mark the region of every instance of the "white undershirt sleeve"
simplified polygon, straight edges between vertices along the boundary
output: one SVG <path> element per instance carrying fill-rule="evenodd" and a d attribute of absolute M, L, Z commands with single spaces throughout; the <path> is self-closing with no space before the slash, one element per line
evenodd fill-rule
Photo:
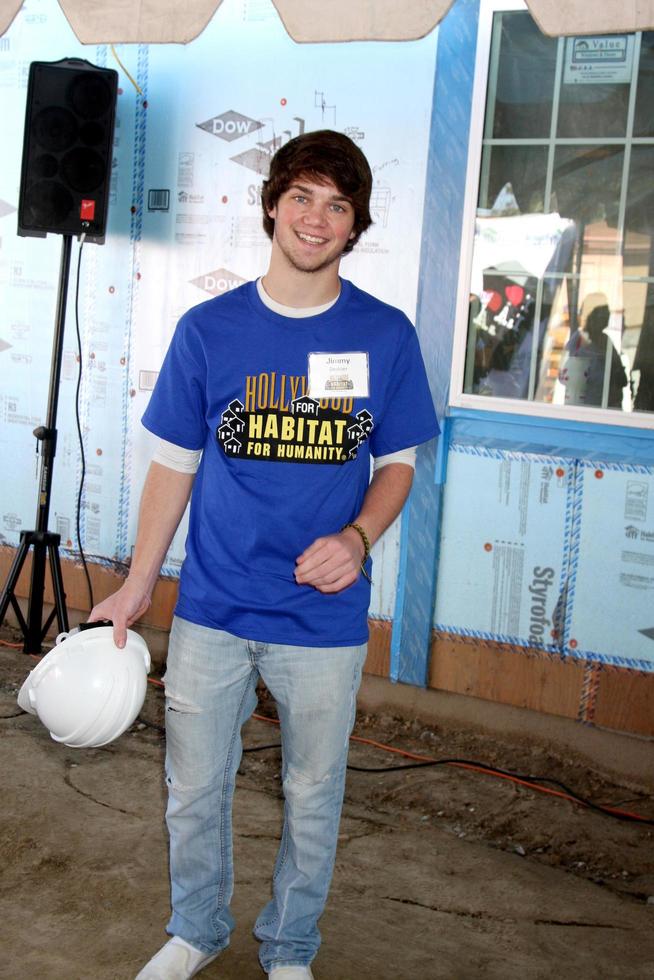
<path fill-rule="evenodd" d="M 199 466 L 202 450 L 190 450 L 157 437 L 152 461 L 177 471 L 188 473 L 195 473 Z M 386 465 L 394 463 L 402 463 L 415 469 L 416 453 L 417 447 L 414 446 L 394 453 L 384 455 L 374 459 L 374 471 L 380 469 Z"/>
<path fill-rule="evenodd" d="M 415 470 L 417 446 L 413 446 L 396 452 L 374 458 L 374 472 L 386 465 L 393 463 L 402 463 L 410 466 Z"/>
<path fill-rule="evenodd" d="M 190 450 L 157 437 L 152 461 L 177 471 L 185 473 L 195 473 L 198 469 L 203 450 Z"/>

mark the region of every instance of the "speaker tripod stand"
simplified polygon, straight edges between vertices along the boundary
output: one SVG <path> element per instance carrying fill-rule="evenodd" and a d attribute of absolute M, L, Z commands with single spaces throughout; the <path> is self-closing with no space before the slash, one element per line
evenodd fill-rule
<path fill-rule="evenodd" d="M 13 609 L 24 637 L 24 653 L 40 653 L 43 640 L 56 617 L 60 632 L 69 630 L 59 553 L 60 535 L 48 531 L 48 525 L 54 461 L 57 437 L 56 422 L 62 359 L 66 305 L 71 258 L 72 236 L 64 234 L 63 238 L 46 424 L 35 429 L 34 434 L 41 447 L 36 529 L 21 532 L 19 545 L 0 597 L 0 623 L 4 618 L 9 606 Z M 31 548 L 33 551 L 27 618 L 23 614 L 14 591 Z M 43 624 L 43 615 L 46 563 L 46 555 L 49 562 L 53 591 L 54 607 Z"/>

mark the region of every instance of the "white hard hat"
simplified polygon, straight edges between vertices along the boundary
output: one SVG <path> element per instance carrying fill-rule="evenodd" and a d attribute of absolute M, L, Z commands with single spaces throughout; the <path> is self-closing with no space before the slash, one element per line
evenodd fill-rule
<path fill-rule="evenodd" d="M 23 710 L 37 715 L 55 740 L 71 747 L 103 746 L 119 737 L 135 720 L 144 702 L 150 665 L 150 655 L 145 641 L 135 632 L 128 630 L 126 646 L 120 650 L 113 642 L 112 626 L 100 626 L 90 629 L 59 634 L 54 647 L 28 675 L 18 695 L 18 704 Z"/>

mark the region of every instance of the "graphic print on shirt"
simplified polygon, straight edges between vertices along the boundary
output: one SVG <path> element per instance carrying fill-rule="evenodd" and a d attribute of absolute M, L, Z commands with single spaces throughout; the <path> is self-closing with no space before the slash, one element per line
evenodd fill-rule
<path fill-rule="evenodd" d="M 353 398 L 314 399 L 306 394 L 306 377 L 281 375 L 272 372 L 246 377 L 243 401 L 236 397 L 224 409 L 215 434 L 225 456 L 243 459 L 289 462 L 321 463 L 341 465 L 356 458 L 358 449 L 368 438 L 374 426 L 373 416 L 366 408 L 353 415 Z"/>

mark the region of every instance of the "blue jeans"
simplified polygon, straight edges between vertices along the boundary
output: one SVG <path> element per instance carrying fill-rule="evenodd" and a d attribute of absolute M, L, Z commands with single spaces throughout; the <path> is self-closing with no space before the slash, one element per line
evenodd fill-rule
<path fill-rule="evenodd" d="M 260 675 L 277 703 L 282 739 L 282 776 L 285 804 L 283 835 L 273 873 L 272 897 L 255 922 L 255 934 L 261 942 L 260 961 L 265 971 L 281 965 L 308 965 L 321 944 L 317 923 L 325 904 L 333 869 L 343 797 L 349 737 L 355 720 L 355 701 L 367 647 L 309 648 L 249 641 L 175 617 L 171 633 L 165 680 L 167 746 L 166 773 L 169 795 L 166 817 L 169 831 L 172 916 L 166 930 L 210 954 L 226 948 L 234 923 L 229 906 L 233 889 L 232 804 L 236 774 L 242 756 L 240 729 L 257 705 L 256 684 Z"/>

